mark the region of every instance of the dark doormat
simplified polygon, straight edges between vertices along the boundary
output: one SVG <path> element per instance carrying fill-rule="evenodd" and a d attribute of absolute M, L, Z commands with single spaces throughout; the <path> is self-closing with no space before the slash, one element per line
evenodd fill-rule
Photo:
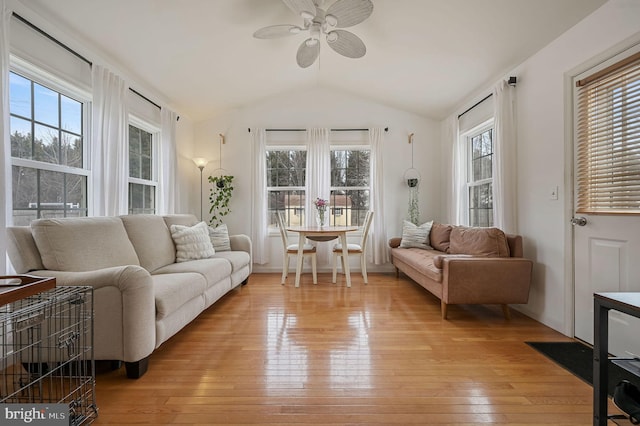
<path fill-rule="evenodd" d="M 589 384 L 593 385 L 593 351 L 591 347 L 579 342 L 525 342 L 529 345 L 547 357 Z M 637 385 L 640 379 L 631 373 L 609 361 L 608 380 L 608 394 L 612 397 L 615 386 L 622 380 L 627 380 Z"/>

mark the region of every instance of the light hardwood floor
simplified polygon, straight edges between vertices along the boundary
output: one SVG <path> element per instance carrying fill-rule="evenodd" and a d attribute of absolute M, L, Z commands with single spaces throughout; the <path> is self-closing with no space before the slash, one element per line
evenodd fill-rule
<path fill-rule="evenodd" d="M 293 274 L 282 287 L 279 274 L 253 274 L 248 285 L 231 292 L 152 354 L 148 373 L 138 380 L 126 379 L 123 369 L 97 374 L 96 396 L 99 414 L 95 424 L 261 424 L 341 424 L 443 425 L 448 424 L 589 425 L 592 421 L 592 388 L 527 345 L 524 341 L 567 341 L 571 339 L 513 310 L 511 320 L 505 320 L 499 306 L 451 306 L 448 320 L 441 320 L 439 301 L 406 277 L 396 278 L 394 274 L 369 274 L 369 284 L 365 286 L 360 275 L 353 272 L 353 288 L 346 289 L 343 276 L 331 285 L 331 274 L 319 274 L 319 285 L 312 285 L 310 274 L 304 274 L 300 288 L 293 288 Z"/>

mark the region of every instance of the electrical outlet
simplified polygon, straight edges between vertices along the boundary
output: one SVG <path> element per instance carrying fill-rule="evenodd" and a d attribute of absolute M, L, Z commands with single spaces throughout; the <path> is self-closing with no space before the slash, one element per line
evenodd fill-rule
<path fill-rule="evenodd" d="M 558 200 L 558 186 L 552 186 L 549 193 L 549 198 L 552 200 Z"/>

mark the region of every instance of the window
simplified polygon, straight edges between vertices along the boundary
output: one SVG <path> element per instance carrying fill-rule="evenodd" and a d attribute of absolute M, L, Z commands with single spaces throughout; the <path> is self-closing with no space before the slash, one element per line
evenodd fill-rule
<path fill-rule="evenodd" d="M 581 80 L 577 81 L 577 180 L 577 213 L 640 213 L 640 52 L 629 57 Z"/>
<path fill-rule="evenodd" d="M 154 166 L 155 151 L 154 144 L 154 135 L 150 132 L 143 129 L 136 125 L 129 125 L 129 195 L 128 210 L 129 214 L 154 214 L 156 211 L 155 197 L 156 192 L 157 182 L 155 179 Z"/>
<path fill-rule="evenodd" d="M 352 225 L 362 226 L 367 212 L 370 208 L 370 150 L 366 148 L 357 149 L 352 146 L 348 149 L 331 148 L 331 190 L 329 203 L 331 207 L 330 216 L 330 224 L 339 226 Z"/>
<path fill-rule="evenodd" d="M 480 129 L 473 132 L 466 138 L 468 147 L 468 170 L 467 174 L 468 202 L 468 226 L 493 227 L 493 197 L 492 193 L 493 187 L 492 171 L 493 153 L 493 123 L 489 125 L 485 125 Z"/>
<path fill-rule="evenodd" d="M 289 225 L 303 225 L 305 221 L 305 195 L 307 150 L 289 147 L 279 148 L 274 147 L 266 151 L 266 166 L 269 220 L 270 226 L 277 226 L 275 216 L 276 212 L 283 212 L 285 221 Z"/>
<path fill-rule="evenodd" d="M 86 159 L 85 139 L 84 134 L 87 103 L 82 101 L 79 96 L 34 72 L 12 72 L 10 74 L 10 130 L 11 136 L 13 221 L 14 225 L 28 225 L 33 219 L 49 217 L 87 216 L 87 181 L 89 172 L 85 169 Z"/>

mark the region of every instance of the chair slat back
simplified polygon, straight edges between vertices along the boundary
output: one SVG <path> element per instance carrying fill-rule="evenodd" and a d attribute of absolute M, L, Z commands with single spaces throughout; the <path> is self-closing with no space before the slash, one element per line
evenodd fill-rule
<path fill-rule="evenodd" d="M 373 217 L 373 211 L 369 210 L 366 215 L 365 218 L 363 227 L 363 231 L 361 239 L 361 247 L 364 253 L 366 243 L 368 238 L 369 232 Z"/>
<path fill-rule="evenodd" d="M 288 246 L 288 238 L 283 213 L 277 210 L 276 214 L 276 218 L 278 226 L 281 236 L 283 244 L 285 251 Z"/>

